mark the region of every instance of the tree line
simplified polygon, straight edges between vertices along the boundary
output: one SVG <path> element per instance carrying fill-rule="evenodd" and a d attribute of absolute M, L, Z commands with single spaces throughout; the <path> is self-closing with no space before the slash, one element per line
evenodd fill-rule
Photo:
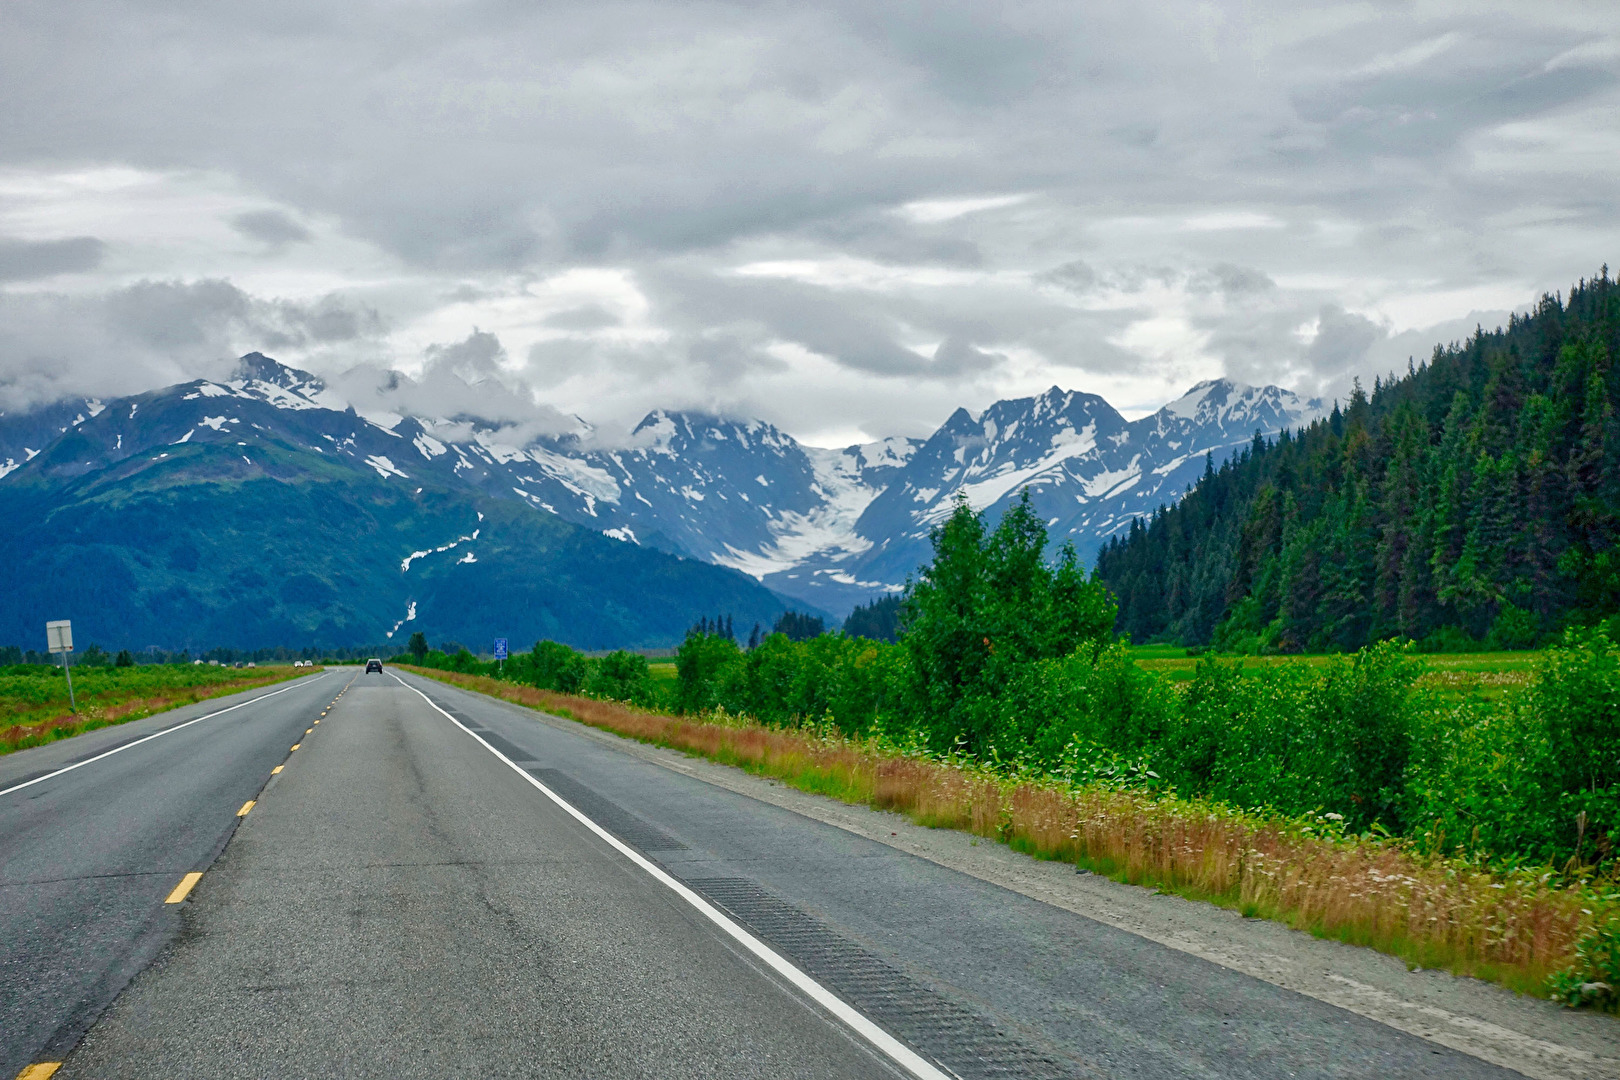
<path fill-rule="evenodd" d="M 1182 499 L 1109 543 L 1099 554 L 1097 571 L 1119 599 L 1119 629 L 1137 641 L 1168 640 L 1238 651 L 1343 651 L 1395 636 L 1423 642 L 1427 648 L 1526 647 L 1554 639 L 1565 626 L 1598 623 L 1620 611 L 1620 375 L 1612 361 L 1620 344 L 1620 292 L 1605 266 L 1596 278 L 1576 284 L 1567 299 L 1545 295 L 1531 314 L 1512 317 L 1507 327 L 1443 348 L 1399 378 L 1377 379 L 1369 395 L 1358 385 L 1345 406 L 1298 432 L 1260 439 L 1217 469 L 1208 461 L 1202 480 Z"/>

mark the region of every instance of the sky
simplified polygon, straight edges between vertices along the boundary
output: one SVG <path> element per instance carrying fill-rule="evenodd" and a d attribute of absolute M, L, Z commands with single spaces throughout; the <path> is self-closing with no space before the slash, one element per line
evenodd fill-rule
<path fill-rule="evenodd" d="M 769 421 L 814 445 L 928 433 L 952 412 L 1057 386 L 1100 394 L 1133 418 L 1216 376 L 1332 397 L 1390 371 L 1599 271 L 1620 246 L 1620 5 L 1609 0 L 1490 3 L 874 2 L 823 3 L 225 2 L 56 3 L 8 0 L 0 14 L 0 411 L 17 411 L 68 396 L 112 396 L 230 372 L 231 358 L 256 349 L 403 412 L 478 414 L 540 432 L 588 421 L 609 439 L 655 408 L 689 408 Z"/>

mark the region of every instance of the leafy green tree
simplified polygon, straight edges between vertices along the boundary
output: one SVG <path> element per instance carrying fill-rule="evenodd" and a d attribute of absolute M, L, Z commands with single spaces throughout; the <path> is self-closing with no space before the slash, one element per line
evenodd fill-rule
<path fill-rule="evenodd" d="M 1016 671 L 1032 661 L 1068 655 L 1080 647 L 1096 648 L 1111 637 L 1117 608 L 1100 582 L 1084 580 L 1072 548 L 1064 547 L 1055 569 L 1043 559 L 1047 538 L 1044 525 L 1031 508 L 1027 490 L 988 535 L 981 517 L 960 497 L 948 520 L 933 533 L 934 558 L 912 585 L 902 626 L 902 642 L 910 661 L 913 699 L 920 727 L 932 746 L 946 748 L 960 740 L 967 750 L 978 753 L 990 749 L 998 712 L 996 701 Z"/>
<path fill-rule="evenodd" d="M 720 633 L 688 633 L 676 654 L 677 681 L 676 704 L 681 712 L 699 712 L 713 707 L 719 703 L 719 688 L 722 674 L 729 668 L 740 665 L 743 655 L 733 639 Z"/>
<path fill-rule="evenodd" d="M 537 687 L 570 694 L 580 693 L 590 675 L 586 657 L 568 646 L 551 640 L 541 640 L 533 646 L 525 664 L 523 677 Z"/>
<path fill-rule="evenodd" d="M 412 634 L 407 643 L 406 651 L 418 664 L 428 654 L 429 648 L 425 635 L 420 630 Z"/>
<path fill-rule="evenodd" d="M 590 696 L 640 704 L 650 704 L 654 695 L 649 666 L 645 656 L 619 649 L 601 658 L 593 664 L 585 689 Z"/>
<path fill-rule="evenodd" d="M 134 667 L 134 659 L 131 653 L 126 649 L 120 650 L 115 659 L 114 666 L 120 668 Z"/>

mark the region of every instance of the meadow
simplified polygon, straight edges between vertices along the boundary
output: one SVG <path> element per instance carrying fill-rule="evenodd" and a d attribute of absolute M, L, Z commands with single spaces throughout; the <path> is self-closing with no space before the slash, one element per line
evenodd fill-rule
<path fill-rule="evenodd" d="M 307 673 L 310 669 L 283 665 L 248 668 L 185 664 L 74 667 L 73 688 L 79 711 L 71 711 L 66 680 L 60 667 L 21 664 L 0 668 L 0 755 L 238 691 L 268 685 Z"/>
<path fill-rule="evenodd" d="M 1546 650 L 1418 654 L 1421 673 L 1415 685 L 1452 697 L 1477 700 L 1498 700 L 1511 688 L 1528 684 L 1538 661 Z M 1128 654 L 1138 666 L 1172 682 L 1185 683 L 1193 680 L 1199 659 L 1212 655 L 1240 666 L 1246 674 L 1281 665 L 1304 664 L 1320 668 L 1342 653 L 1226 656 L 1177 645 L 1157 644 L 1128 647 Z"/>

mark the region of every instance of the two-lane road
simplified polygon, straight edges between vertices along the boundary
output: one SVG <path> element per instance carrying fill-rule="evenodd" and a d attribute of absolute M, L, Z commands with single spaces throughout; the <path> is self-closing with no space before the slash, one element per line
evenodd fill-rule
<path fill-rule="evenodd" d="M 209 701 L 0 758 L 0 1076 L 8 1080 L 26 1064 L 52 1058 L 70 1049 L 99 1010 L 171 939 L 181 926 L 178 908 L 163 903 L 184 875 L 210 864 L 231 835 L 241 806 L 256 795 L 296 741 L 353 675 L 320 673 L 293 682 Z"/>
<path fill-rule="evenodd" d="M 256 764 L 261 779 L 286 743 L 303 740 L 183 906 L 183 932 L 115 1001 L 68 1057 L 58 1077 L 770 1076 L 1505 1077 L 1509 1071 L 645 760 L 597 737 L 487 698 L 391 672 L 361 676 L 306 740 L 298 724 Z M 170 861 L 144 894 L 147 904 L 188 865 Z M 239 788 L 217 794 L 226 804 L 255 796 Z"/>

